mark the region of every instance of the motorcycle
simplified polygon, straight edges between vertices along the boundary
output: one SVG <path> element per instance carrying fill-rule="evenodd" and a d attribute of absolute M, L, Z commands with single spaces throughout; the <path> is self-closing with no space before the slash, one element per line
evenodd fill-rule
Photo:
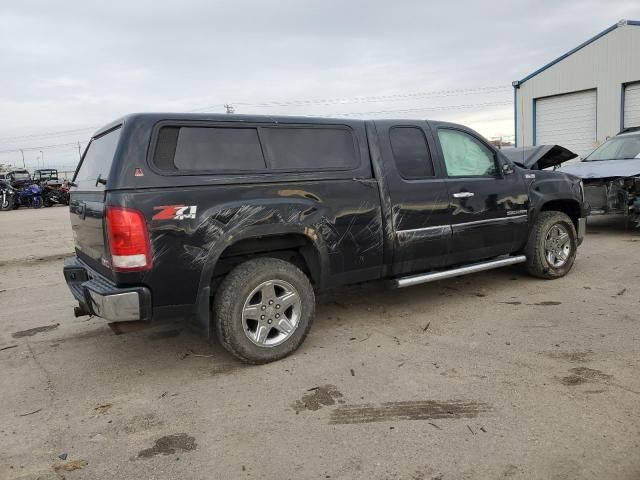
<path fill-rule="evenodd" d="M 5 211 L 12 210 L 14 207 L 16 192 L 16 190 L 7 182 L 0 180 L 0 210 Z"/>
<path fill-rule="evenodd" d="M 43 206 L 42 190 L 40 186 L 36 184 L 32 184 L 24 187 L 18 191 L 15 197 L 14 208 L 16 209 L 22 206 L 34 208 L 39 208 Z"/>
<path fill-rule="evenodd" d="M 42 191 L 42 195 L 43 203 L 45 207 L 50 207 L 57 204 L 68 205 L 68 200 L 67 196 L 64 191 L 60 188 L 56 188 L 47 184 Z"/>
<path fill-rule="evenodd" d="M 62 197 L 62 202 L 63 204 L 68 206 L 70 201 L 70 181 L 66 181 L 60 186 L 59 191 Z"/>

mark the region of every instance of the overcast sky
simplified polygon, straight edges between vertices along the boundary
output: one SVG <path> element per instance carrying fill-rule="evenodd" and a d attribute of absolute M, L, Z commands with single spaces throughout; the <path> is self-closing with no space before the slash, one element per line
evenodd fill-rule
<path fill-rule="evenodd" d="M 0 3 L 0 163 L 22 164 L 20 153 L 5 151 L 24 147 L 27 165 L 33 169 L 44 153 L 45 163 L 63 167 L 77 162 L 77 147 L 60 145 L 81 141 L 83 149 L 94 129 L 126 113 L 137 111 L 224 111 L 224 103 L 233 104 L 238 113 L 271 113 L 313 115 L 349 115 L 367 118 L 434 118 L 466 123 L 488 137 L 513 135 L 512 83 L 623 18 L 640 20 L 640 0 L 468 1 L 431 2 L 422 0 L 368 1 L 363 0 L 161 1 L 20 0 Z M 294 102 L 290 105 L 278 105 L 271 102 Z"/>

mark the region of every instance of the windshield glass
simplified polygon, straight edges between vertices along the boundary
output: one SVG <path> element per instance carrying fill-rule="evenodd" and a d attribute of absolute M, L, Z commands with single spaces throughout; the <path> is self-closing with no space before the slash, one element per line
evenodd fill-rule
<path fill-rule="evenodd" d="M 611 138 L 591 153 L 585 160 L 586 161 L 617 160 L 624 159 L 631 159 L 640 158 L 640 135 L 633 135 L 631 136 L 622 136 Z"/>
<path fill-rule="evenodd" d="M 30 177 L 28 171 L 24 170 L 16 170 L 12 172 L 13 178 L 16 180 L 26 180 L 30 179 Z"/>

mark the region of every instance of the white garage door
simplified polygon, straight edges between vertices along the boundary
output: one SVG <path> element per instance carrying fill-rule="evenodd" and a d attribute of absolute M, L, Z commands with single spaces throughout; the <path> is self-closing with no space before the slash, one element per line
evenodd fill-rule
<path fill-rule="evenodd" d="M 585 91 L 542 98 L 535 100 L 535 145 L 556 144 L 561 145 L 582 156 L 589 154 L 595 148 L 596 136 L 596 90 Z"/>
<path fill-rule="evenodd" d="M 640 82 L 625 86 L 624 96 L 624 121 L 623 123 L 625 128 L 634 127 L 640 127 Z"/>

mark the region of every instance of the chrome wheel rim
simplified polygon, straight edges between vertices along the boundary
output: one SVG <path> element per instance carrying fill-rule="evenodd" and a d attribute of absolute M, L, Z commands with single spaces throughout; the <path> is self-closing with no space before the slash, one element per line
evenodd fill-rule
<path fill-rule="evenodd" d="M 549 230 L 546 236 L 544 247 L 546 260 L 553 268 L 560 268 L 567 262 L 570 256 L 572 247 L 571 242 L 571 238 L 568 230 L 563 224 L 554 224 Z"/>
<path fill-rule="evenodd" d="M 298 326 L 301 315 L 301 302 L 299 293 L 291 284 L 282 280 L 269 280 L 262 283 L 252 290 L 245 300 L 242 311 L 242 324 L 245 335 L 254 344 L 261 347 L 274 347 L 283 343 L 294 333 Z"/>

